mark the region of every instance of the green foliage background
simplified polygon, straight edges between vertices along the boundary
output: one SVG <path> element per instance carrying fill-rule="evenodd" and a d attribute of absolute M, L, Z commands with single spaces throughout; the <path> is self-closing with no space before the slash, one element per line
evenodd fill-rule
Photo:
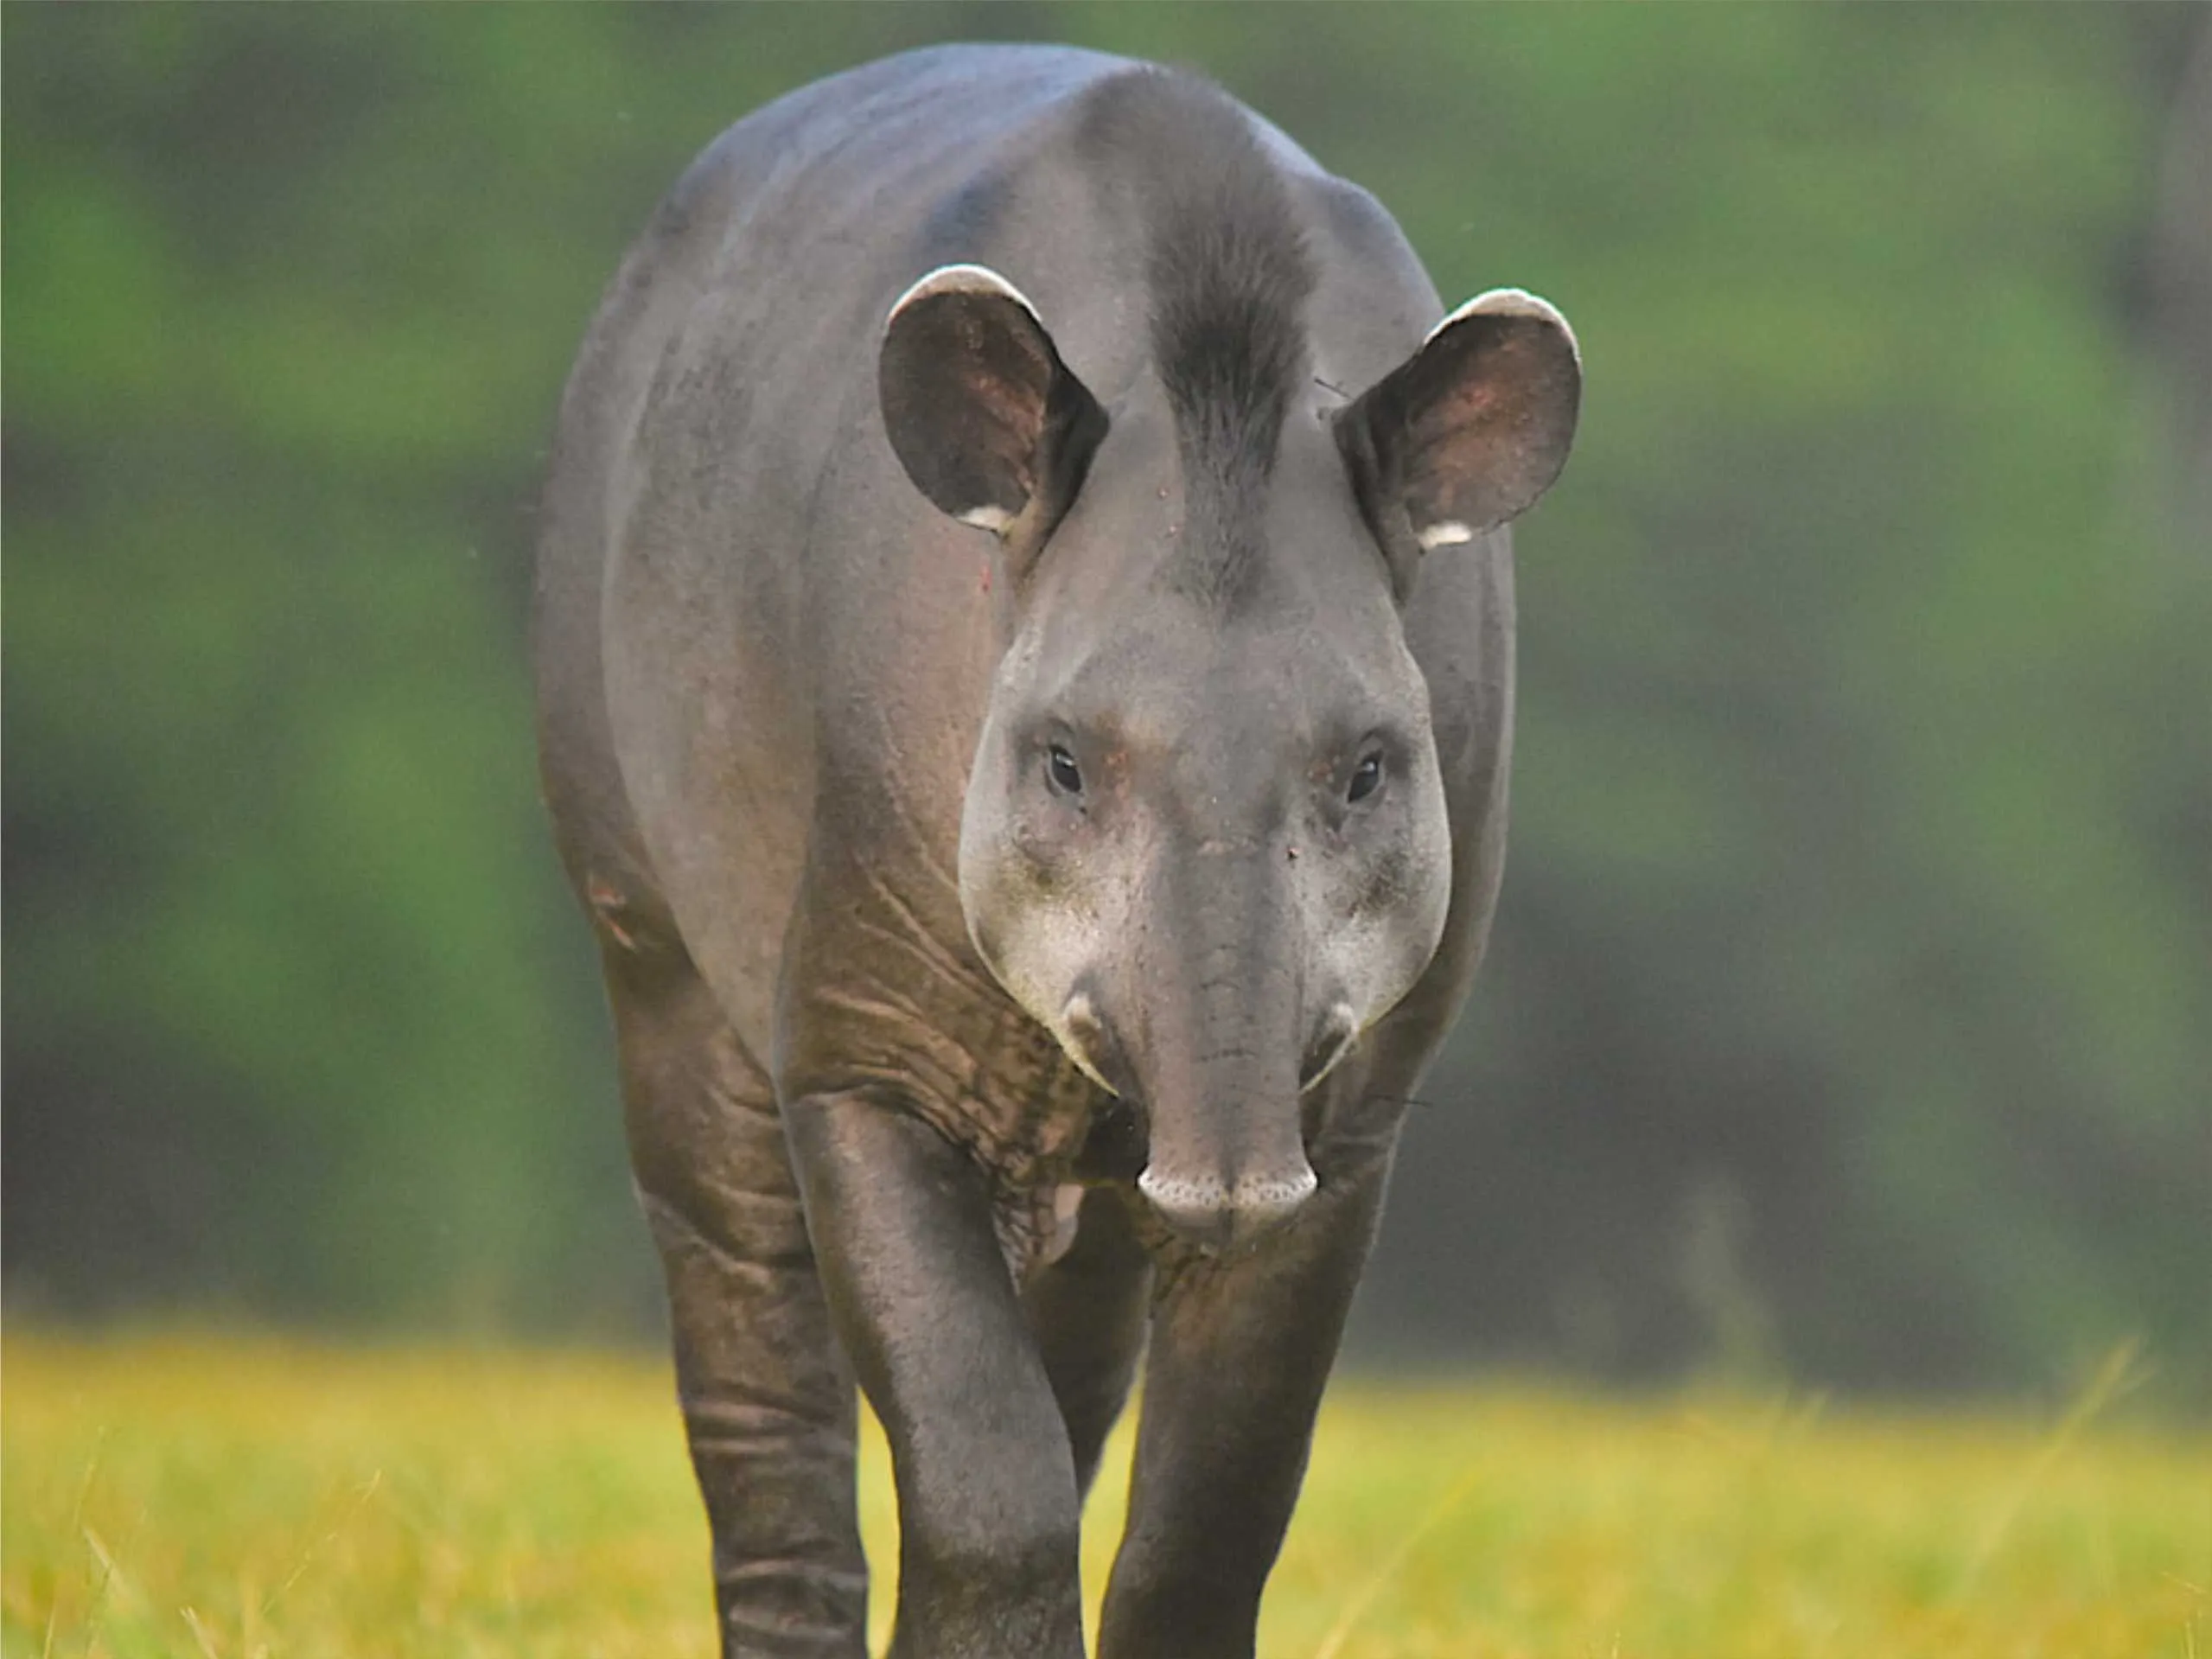
<path fill-rule="evenodd" d="M 1201 65 L 1396 211 L 1449 298 L 1508 282 L 1549 295 L 1578 326 L 1590 384 L 1576 461 L 1521 536 L 1524 707 L 1508 896 L 1476 1006 L 1418 1112 L 1359 1335 L 1370 1356 L 1501 1356 L 1641 1376 L 1711 1362 L 1843 1383 L 2035 1386 L 2133 1333 L 2181 1397 L 2212 1382 L 2212 526 L 2183 518 L 2153 226 L 2168 112 L 2200 7 L 546 7 L 10 6 L 5 17 L 6 1276 L 11 1307 L 622 1330 L 651 1319 L 653 1280 L 623 1175 L 596 986 L 538 821 L 520 641 L 532 494 L 562 377 L 602 281 L 675 172 L 723 125 L 781 90 L 889 50 L 948 37 L 1054 38 Z"/>

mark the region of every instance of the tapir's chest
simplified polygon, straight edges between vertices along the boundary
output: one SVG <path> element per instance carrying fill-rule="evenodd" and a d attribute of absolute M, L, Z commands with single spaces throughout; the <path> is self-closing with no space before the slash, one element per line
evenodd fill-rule
<path fill-rule="evenodd" d="M 1054 1188 L 1103 1172 L 1080 1166 L 1094 1127 L 1112 1115 L 1114 1100 L 1074 1066 L 1053 1036 L 1006 996 L 956 933 L 958 909 L 929 902 L 930 877 L 908 886 L 880 862 L 867 859 L 809 885 L 787 940 L 775 1054 L 779 1093 L 786 1099 L 826 1093 L 855 1093 L 918 1116 L 966 1152 L 987 1176 L 1011 1264 L 1025 1267 L 1049 1238 Z"/>

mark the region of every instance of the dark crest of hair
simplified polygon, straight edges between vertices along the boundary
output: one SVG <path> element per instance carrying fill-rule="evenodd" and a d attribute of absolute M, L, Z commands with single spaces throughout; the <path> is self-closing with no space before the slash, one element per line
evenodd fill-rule
<path fill-rule="evenodd" d="M 1291 400 L 1307 370 L 1304 309 L 1316 281 L 1311 259 L 1285 186 L 1243 112 L 1213 84 L 1182 72 L 1144 68 L 1100 86 L 1087 112 L 1086 135 L 1107 155 L 1111 174 L 1134 192 L 1134 207 L 1144 229 L 1152 354 L 1176 418 L 1189 509 L 1186 556 L 1175 571 L 1179 584 L 1218 599 L 1234 594 L 1259 558 L 1258 510 Z"/>

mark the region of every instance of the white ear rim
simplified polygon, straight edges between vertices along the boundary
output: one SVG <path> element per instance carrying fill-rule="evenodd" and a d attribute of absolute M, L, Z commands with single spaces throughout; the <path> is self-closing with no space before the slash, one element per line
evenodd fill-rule
<path fill-rule="evenodd" d="M 1036 308 L 1030 299 L 1007 278 L 988 267 L 972 263 L 957 263 L 937 267 L 912 284 L 893 303 L 884 320 L 887 329 L 908 306 L 923 299 L 950 293 L 984 294 L 1010 300 L 1023 309 L 1042 330 L 1044 326 Z"/>
<path fill-rule="evenodd" d="M 1424 339 L 1425 346 L 1462 321 L 1478 315 L 1524 316 L 1547 322 L 1561 332 L 1579 370 L 1582 360 L 1578 339 L 1564 315 L 1546 300 L 1516 287 L 1489 290 L 1465 302 L 1438 322 Z"/>
<path fill-rule="evenodd" d="M 1425 553 L 1443 546 L 1465 544 L 1475 539 L 1476 531 L 1463 520 L 1447 520 L 1433 523 L 1418 533 L 1415 539 Z"/>

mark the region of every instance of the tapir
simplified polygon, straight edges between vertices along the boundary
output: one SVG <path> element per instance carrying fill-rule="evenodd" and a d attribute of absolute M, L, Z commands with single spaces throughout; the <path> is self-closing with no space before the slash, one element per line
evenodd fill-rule
<path fill-rule="evenodd" d="M 1104 1659 L 1247 1656 L 1409 1102 L 1476 973 L 1501 881 L 1513 695 L 1514 603 L 1508 529 L 1561 469 L 1580 399 L 1579 348 L 1559 311 L 1517 289 L 1490 290 L 1448 313 L 1393 219 L 1222 91 L 1194 75 L 1072 48 L 953 46 L 898 55 L 806 86 L 740 120 L 685 172 L 613 277 L 565 388 L 544 501 L 533 615 L 542 780 L 565 869 L 594 931 L 612 1011 L 634 1183 L 665 1270 L 679 1394 L 708 1522 L 724 1655 L 863 1655 L 867 1574 L 856 1522 L 856 1387 L 888 1432 L 902 1530 L 893 1654 L 908 1659 L 1081 1659 L 1079 1515 L 1108 1432 L 1145 1364 L 1129 1510 L 1098 1634 Z"/>

